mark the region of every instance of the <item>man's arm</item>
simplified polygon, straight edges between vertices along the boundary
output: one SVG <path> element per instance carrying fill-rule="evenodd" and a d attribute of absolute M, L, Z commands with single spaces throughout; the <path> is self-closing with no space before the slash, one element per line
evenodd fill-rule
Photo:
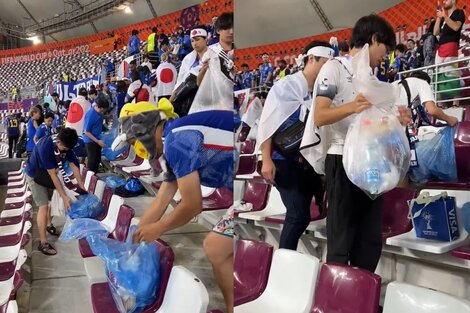
<path fill-rule="evenodd" d="M 349 116 L 355 113 L 359 113 L 373 105 L 368 101 L 365 98 L 362 94 L 359 94 L 354 101 L 345 104 L 338 107 L 331 107 L 332 101 L 330 98 L 322 96 L 317 96 L 315 100 L 314 122 L 317 127 L 333 124 L 340 121 Z"/>
<path fill-rule="evenodd" d="M 262 170 L 261 168 L 262 175 L 265 179 L 272 183 L 274 183 L 276 170 L 275 165 L 271 157 L 272 147 L 272 138 L 268 138 L 265 142 L 262 143 L 260 148 L 262 153 Z"/>
<path fill-rule="evenodd" d="M 103 141 L 98 139 L 90 132 L 86 130 L 84 130 L 84 134 L 94 142 L 100 146 L 100 147 L 104 147 L 105 146 Z"/>
<path fill-rule="evenodd" d="M 139 227 L 145 225 L 153 223 L 157 221 L 162 217 L 166 210 L 168 206 L 171 202 L 178 189 L 178 186 L 176 180 L 171 182 L 163 182 L 160 188 L 157 193 L 156 197 L 145 211 L 139 223 Z"/>
<path fill-rule="evenodd" d="M 459 30 L 462 25 L 462 22 L 460 21 L 456 21 L 452 20 L 449 16 L 448 17 L 444 11 L 439 11 L 437 12 L 438 16 L 438 22 L 440 20 L 439 18 L 443 19 L 445 22 L 452 30 L 457 31 Z M 436 20 L 436 24 L 437 26 L 437 22 Z M 436 29 L 436 28 L 437 27 L 433 28 Z"/>
<path fill-rule="evenodd" d="M 435 22 L 434 28 L 433 31 L 434 36 L 438 36 L 440 33 L 441 28 L 441 24 L 442 18 L 439 16 L 438 16 Z"/>
<path fill-rule="evenodd" d="M 154 223 L 142 226 L 139 223 L 139 227 L 134 236 L 134 241 L 141 241 L 150 242 L 159 238 L 160 236 L 169 231 L 185 225 L 202 211 L 202 198 L 199 175 L 197 171 L 195 171 L 177 180 L 177 184 L 181 194 L 181 201 L 171 213 Z"/>
<path fill-rule="evenodd" d="M 433 101 L 426 101 L 425 104 L 426 109 L 430 115 L 437 119 L 445 121 L 448 125 L 453 126 L 454 126 L 458 123 L 458 119 L 452 116 L 447 115 L 443 110 L 437 107 Z"/>
<path fill-rule="evenodd" d="M 74 175 L 77 180 L 79 187 L 83 189 L 84 190 L 86 190 L 84 186 L 84 183 L 81 176 L 80 172 L 79 167 L 78 167 L 72 162 L 70 162 L 70 167 Z"/>
<path fill-rule="evenodd" d="M 61 182 L 60 181 L 57 175 L 56 170 L 57 169 L 47 169 L 48 174 L 50 175 L 51 179 L 52 180 L 56 190 L 57 190 L 62 199 L 63 199 L 66 210 L 67 209 L 69 208 L 71 203 L 71 199 L 67 196 Z"/>
<path fill-rule="evenodd" d="M 198 74 L 197 79 L 197 85 L 200 86 L 205 75 L 207 71 L 209 65 L 209 61 L 208 60 L 204 62 L 203 62 L 202 66 Z"/>

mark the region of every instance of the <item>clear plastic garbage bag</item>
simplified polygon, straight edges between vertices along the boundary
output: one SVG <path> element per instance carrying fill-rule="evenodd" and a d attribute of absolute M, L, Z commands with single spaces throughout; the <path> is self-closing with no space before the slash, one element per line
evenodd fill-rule
<path fill-rule="evenodd" d="M 106 186 L 111 188 L 114 189 L 115 189 L 126 184 L 126 179 L 124 179 L 124 178 L 112 175 L 110 175 L 108 176 L 102 177 L 102 179 L 105 183 Z"/>
<path fill-rule="evenodd" d="M 233 62 L 227 54 L 218 46 L 211 46 L 204 55 L 202 59 L 202 62 L 208 61 L 209 66 L 202 80 L 189 111 L 189 114 L 202 111 L 217 110 L 228 110 L 233 111 L 233 76 L 232 72 L 233 66 Z"/>
<path fill-rule="evenodd" d="M 419 141 L 415 145 L 418 167 L 412 167 L 410 173 L 410 178 L 413 182 L 420 183 L 425 183 L 431 180 L 436 180 L 446 182 L 455 182 L 458 180 L 454 144 L 454 128 L 450 127 L 443 127 L 434 137 L 428 140 Z"/>
<path fill-rule="evenodd" d="M 84 238 L 90 235 L 104 236 L 104 237 L 108 236 L 109 232 L 100 221 L 92 219 L 86 218 L 81 218 L 73 219 L 67 218 L 66 222 L 64 226 L 61 234 L 59 238 L 60 241 L 76 240 Z"/>
<path fill-rule="evenodd" d="M 410 160 L 410 149 L 405 129 L 400 123 L 396 115 L 397 87 L 390 84 L 381 82 L 371 73 L 369 59 L 368 44 L 362 50 L 353 60 L 353 70 L 354 74 L 353 87 L 374 105 L 370 108 L 365 110 L 355 117 L 348 130 L 343 151 L 343 166 L 350 181 L 360 188 L 372 199 L 396 187 L 405 176 L 408 171 Z"/>
<path fill-rule="evenodd" d="M 73 202 L 70 207 L 66 214 L 66 215 L 72 219 L 81 218 L 94 218 L 99 216 L 103 211 L 103 207 L 102 203 L 98 198 L 98 197 L 92 194 L 88 194 L 84 195 L 80 195 L 77 197 L 77 201 Z"/>
<path fill-rule="evenodd" d="M 102 258 L 106 265 L 106 269 L 109 285 L 117 308 L 120 313 L 131 313 L 140 312 L 155 301 L 160 284 L 160 276 L 159 255 L 157 247 L 153 244 L 132 244 L 133 226 L 129 232 L 128 238 L 126 242 L 120 242 L 115 240 L 94 235 L 87 237 L 87 240 L 94 254 Z"/>

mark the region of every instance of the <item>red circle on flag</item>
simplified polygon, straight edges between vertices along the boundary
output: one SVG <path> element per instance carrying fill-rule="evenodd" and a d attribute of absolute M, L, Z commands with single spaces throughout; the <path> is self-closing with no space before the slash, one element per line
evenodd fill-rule
<path fill-rule="evenodd" d="M 83 117 L 84 114 L 83 109 L 80 104 L 76 103 L 71 103 L 69 109 L 69 111 L 67 117 L 67 121 L 71 123 L 76 123 L 80 121 Z"/>
<path fill-rule="evenodd" d="M 174 75 L 172 70 L 168 68 L 165 68 L 164 70 L 163 68 L 160 74 L 160 81 L 163 83 L 169 83 L 173 81 L 173 75 Z"/>

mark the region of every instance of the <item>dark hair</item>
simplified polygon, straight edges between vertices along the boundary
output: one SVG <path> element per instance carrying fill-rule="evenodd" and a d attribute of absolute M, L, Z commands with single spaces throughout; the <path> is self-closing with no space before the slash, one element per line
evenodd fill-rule
<path fill-rule="evenodd" d="M 116 91 L 119 92 L 127 92 L 127 87 L 126 83 L 122 80 L 120 80 L 116 82 Z"/>
<path fill-rule="evenodd" d="M 315 40 L 311 42 L 305 47 L 304 47 L 303 52 L 304 56 L 311 48 L 315 47 L 320 46 L 331 48 L 332 48 L 330 44 L 327 42 L 325 41 Z M 309 56 L 305 56 L 303 60 L 304 67 L 307 64 Z M 315 60 L 318 61 L 320 60 L 320 57 L 315 56 Z"/>
<path fill-rule="evenodd" d="M 264 52 L 260 54 L 261 56 L 268 55 L 269 57 L 269 53 L 265 52 Z"/>
<path fill-rule="evenodd" d="M 233 21 L 234 17 L 233 12 L 224 12 L 226 13 L 222 13 L 218 18 L 215 24 L 215 30 L 217 31 L 224 30 L 228 29 L 233 28 Z"/>
<path fill-rule="evenodd" d="M 409 77 L 412 77 L 424 80 L 425 81 L 429 84 L 431 83 L 431 79 L 429 75 L 426 72 L 422 71 L 415 71 L 410 74 Z"/>
<path fill-rule="evenodd" d="M 137 31 L 139 30 L 133 29 L 132 31 L 132 35 L 138 35 L 139 32 Z"/>
<path fill-rule="evenodd" d="M 134 81 L 139 80 L 140 78 L 140 73 L 137 69 L 131 72 L 131 80 Z"/>
<path fill-rule="evenodd" d="M 57 136 L 57 139 L 61 141 L 68 149 L 73 149 L 76 145 L 78 140 L 78 136 L 76 130 L 71 128 L 66 127 L 66 128 L 61 129 Z"/>
<path fill-rule="evenodd" d="M 394 49 L 396 45 L 396 38 L 395 33 L 391 25 L 383 18 L 374 14 L 370 14 L 372 15 L 365 16 L 359 19 L 356 23 L 353 29 L 352 34 L 350 41 L 351 48 L 362 48 L 366 44 L 372 44 L 372 37 L 375 35 L 378 42 L 383 44 L 390 49 Z"/>
<path fill-rule="evenodd" d="M 246 63 L 244 63 L 240 66 L 243 67 L 248 67 L 250 66 Z"/>
<path fill-rule="evenodd" d="M 77 93 L 81 96 L 82 96 L 86 97 L 88 94 L 87 89 L 84 87 L 83 87 L 79 89 L 79 93 Z"/>
<path fill-rule="evenodd" d="M 157 28 L 158 27 L 153 27 L 152 30 L 153 33 L 156 33 L 158 31 Z"/>
<path fill-rule="evenodd" d="M 88 93 L 88 95 L 97 95 L 97 90 L 92 88 L 91 87 Z"/>
<path fill-rule="evenodd" d="M 51 94 L 51 97 L 59 97 L 58 93 L 55 92 Z"/>
<path fill-rule="evenodd" d="M 44 108 L 49 108 L 50 104 L 46 102 L 43 104 Z"/>
<path fill-rule="evenodd" d="M 44 117 L 44 119 L 53 118 L 53 120 L 55 116 L 54 115 L 52 112 L 47 112 Z"/>
<path fill-rule="evenodd" d="M 407 50 L 406 49 L 404 45 L 405 44 L 397 44 L 395 50 L 396 50 L 403 53 Z"/>
<path fill-rule="evenodd" d="M 70 100 L 68 100 L 64 102 L 64 108 L 66 108 L 68 110 L 72 101 Z"/>
<path fill-rule="evenodd" d="M 109 107 L 109 103 L 103 96 L 99 96 L 96 100 L 95 102 L 97 107 L 100 108 L 108 109 L 107 108 Z"/>
<path fill-rule="evenodd" d="M 338 45 L 338 47 L 339 51 L 344 52 L 349 52 L 350 48 L 349 45 L 346 40 L 341 41 Z"/>
<path fill-rule="evenodd" d="M 410 38 L 406 41 L 408 42 L 412 42 L 414 45 L 416 43 L 415 40 L 414 40 Z"/>
<path fill-rule="evenodd" d="M 129 61 L 129 65 L 136 65 L 136 60 L 132 60 L 130 63 Z"/>
<path fill-rule="evenodd" d="M 283 59 L 279 60 L 279 63 L 283 63 L 283 64 L 287 65 L 287 62 Z"/>

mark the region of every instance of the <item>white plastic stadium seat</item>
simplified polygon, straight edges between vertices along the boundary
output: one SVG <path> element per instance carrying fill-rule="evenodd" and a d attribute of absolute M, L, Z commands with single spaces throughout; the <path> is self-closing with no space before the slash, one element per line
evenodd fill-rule
<path fill-rule="evenodd" d="M 194 313 L 206 313 L 209 300 L 208 292 L 203 284 L 193 273 L 182 266 L 173 266 L 162 304 L 157 313 L 173 313 L 177 312 Z"/>
<path fill-rule="evenodd" d="M 466 313 L 470 313 L 470 303 L 462 299 L 459 299 L 443 293 L 425 288 L 398 282 L 390 282 L 386 291 L 383 313 Z"/>
<path fill-rule="evenodd" d="M 279 249 L 274 252 L 270 271 L 266 288 L 260 297 L 250 302 L 248 302 L 234 308 L 235 313 L 275 312 L 278 313 L 309 313 L 311 308 L 313 295 L 315 291 L 315 287 L 319 268 L 319 260 L 311 255 L 302 254 L 296 251 L 283 249 Z"/>

